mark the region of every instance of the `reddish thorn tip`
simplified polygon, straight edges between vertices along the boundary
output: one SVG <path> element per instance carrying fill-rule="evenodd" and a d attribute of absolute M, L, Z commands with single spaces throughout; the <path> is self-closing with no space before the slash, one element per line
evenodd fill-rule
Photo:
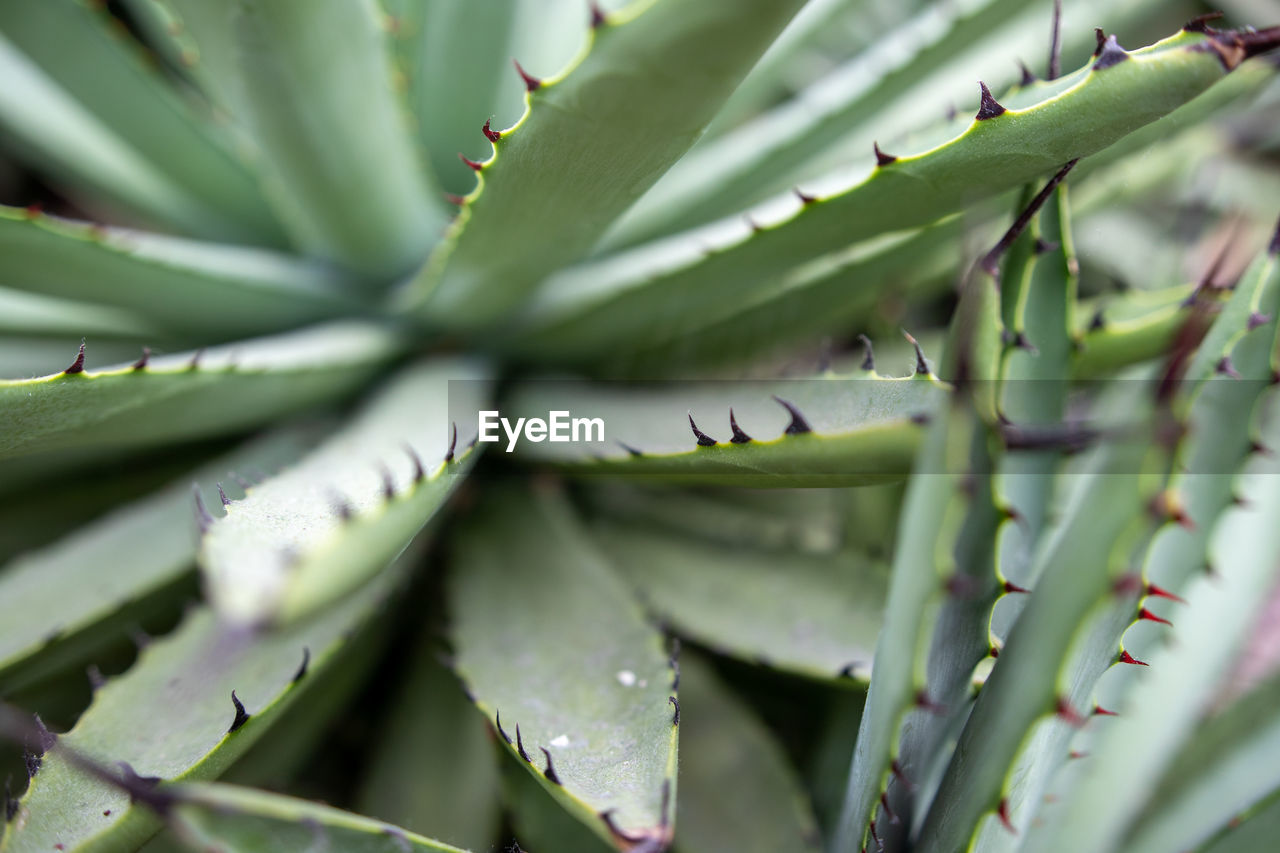
<path fill-rule="evenodd" d="M 1138 619 L 1141 620 L 1151 621 L 1165 625 L 1172 626 L 1172 623 L 1168 620 L 1156 615 L 1146 608 L 1144 607 L 1139 609 Z"/>
<path fill-rule="evenodd" d="M 1031 593 L 1029 589 L 1019 586 L 1008 581 L 1004 581 L 1003 588 L 1005 593 L 1014 594 L 1012 593 L 1026 594 Z"/>
<path fill-rule="evenodd" d="M 819 198 L 806 194 L 797 188 L 793 190 L 793 192 L 803 205 L 807 206 L 817 202 Z"/>
<path fill-rule="evenodd" d="M 1083 716 L 1071 706 L 1065 697 L 1060 697 L 1057 702 L 1056 709 L 1056 715 L 1070 725 L 1074 727 L 1078 727 L 1083 726 L 1085 720 Z"/>
<path fill-rule="evenodd" d="M 1095 704 L 1093 714 L 1096 716 L 1120 716 L 1117 712 L 1112 711 Z"/>
<path fill-rule="evenodd" d="M 1144 666 L 1150 666 L 1147 662 L 1134 658 L 1128 651 L 1122 651 L 1117 659 L 1119 663 Z"/>
<path fill-rule="evenodd" d="M 468 166 L 478 172 L 484 168 L 484 164 L 480 162 L 470 159 L 461 153 L 457 156 Z"/>
<path fill-rule="evenodd" d="M 520 64 L 518 60 L 513 59 L 513 63 L 523 82 L 528 92 L 536 92 L 542 85 L 542 80 L 527 73 Z"/>
<path fill-rule="evenodd" d="M 591 0 L 590 5 L 590 24 L 592 29 L 597 29 L 607 24 L 607 18 L 605 13 L 595 0 Z"/>
<path fill-rule="evenodd" d="M 1145 595 L 1163 598 L 1186 604 L 1185 599 L 1161 587 L 1154 584 L 1148 583 L 1145 587 Z"/>
<path fill-rule="evenodd" d="M 1018 832 L 1011 821 L 1009 813 L 1009 804 L 1006 797 L 1000 801 L 997 811 L 997 816 L 1007 831 L 1016 836 Z"/>
<path fill-rule="evenodd" d="M 697 426 L 690 412 L 688 415 L 689 424 L 694 435 L 698 446 L 703 447 L 709 447 L 717 445 L 717 441 L 700 430 Z"/>
<path fill-rule="evenodd" d="M 84 372 L 85 354 L 86 345 L 84 340 L 82 339 L 77 355 L 72 364 L 63 371 L 64 374 L 79 374 Z"/>
<path fill-rule="evenodd" d="M 482 128 L 482 132 L 486 139 L 494 143 L 500 140 L 502 136 L 501 132 L 493 130 L 491 127 L 491 119 L 487 119 Z"/>
<path fill-rule="evenodd" d="M 445 200 L 450 203 L 459 206 L 466 204 L 466 198 L 458 194 L 446 193 L 444 195 Z"/>

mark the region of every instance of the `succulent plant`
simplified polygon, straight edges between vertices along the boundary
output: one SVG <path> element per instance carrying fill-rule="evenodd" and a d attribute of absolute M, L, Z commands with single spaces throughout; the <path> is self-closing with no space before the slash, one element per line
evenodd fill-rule
<path fill-rule="evenodd" d="M 8 0 L 0 15 L 0 376 L 0 467 L 0 777 L 7 777 L 0 851 L 665 851 L 1234 851 L 1271 851 L 1280 817 L 1280 670 L 1273 650 L 1280 575 L 1280 75 L 1280 29 L 1230 28 L 1190 2 L 777 0 L 346 0 Z M 1162 30 L 1175 33 L 1137 50 L 1119 40 Z M 1227 11 L 1243 18 L 1264 4 L 1234 0 Z M 1040 76 L 1017 62 L 1047 55 Z"/>

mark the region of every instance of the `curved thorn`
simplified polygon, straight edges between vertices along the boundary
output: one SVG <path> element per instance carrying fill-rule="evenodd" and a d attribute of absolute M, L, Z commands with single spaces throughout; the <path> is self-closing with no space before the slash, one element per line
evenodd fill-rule
<path fill-rule="evenodd" d="M 483 170 L 484 164 L 481 162 L 470 159 L 460 152 L 459 151 L 458 156 L 462 162 L 475 171 L 479 172 Z"/>
<path fill-rule="evenodd" d="M 885 167 L 894 163 L 898 159 L 896 156 L 887 154 L 880 149 L 877 142 L 873 142 L 873 147 L 878 167 Z"/>
<path fill-rule="evenodd" d="M 1144 666 L 1149 666 L 1149 663 L 1135 658 L 1126 650 L 1122 650 L 1117 660 L 1120 663 Z"/>
<path fill-rule="evenodd" d="M 732 407 L 730 407 L 729 414 L 729 420 L 731 428 L 733 434 L 730 440 L 731 443 L 738 444 L 750 443 L 753 439 L 740 428 L 736 421 L 735 415 Z"/>
<path fill-rule="evenodd" d="M 150 348 L 143 346 L 141 357 L 131 364 L 131 370 L 138 371 L 145 369 L 148 365 L 151 354 Z"/>
<path fill-rule="evenodd" d="M 486 139 L 492 143 L 495 143 L 502 138 L 501 132 L 493 130 L 491 127 L 491 119 L 486 119 L 486 120 L 482 128 L 482 132 Z"/>
<path fill-rule="evenodd" d="M 392 473 L 386 465 L 382 464 L 380 468 L 382 483 L 382 491 L 385 500 L 390 501 L 396 497 L 396 492 L 394 480 Z"/>
<path fill-rule="evenodd" d="M 810 433 L 813 431 L 810 425 L 798 409 L 791 403 L 773 394 L 772 399 L 779 404 L 784 407 L 791 416 L 791 420 L 783 433 L 787 435 L 798 435 Z"/>
<path fill-rule="evenodd" d="M 718 442 L 706 434 L 699 429 L 694 421 L 691 412 L 688 415 L 689 424 L 696 439 L 698 446 L 707 447 L 715 446 Z"/>
<path fill-rule="evenodd" d="M 629 835 L 621 830 L 613 820 L 613 815 L 614 809 L 608 809 L 599 813 L 599 817 L 605 824 L 612 835 L 622 841 L 633 844 L 646 840 L 641 836 L 635 836 Z"/>
<path fill-rule="evenodd" d="M 454 461 L 457 442 L 457 429 L 456 422 L 451 422 L 451 439 L 444 460 L 447 463 Z"/>
<path fill-rule="evenodd" d="M 250 719 L 251 715 L 247 713 L 242 702 L 238 698 L 234 689 L 231 693 L 231 697 L 235 710 L 235 716 L 226 734 L 231 734 L 237 731 Z"/>
<path fill-rule="evenodd" d="M 311 654 L 309 648 L 304 646 L 302 660 L 298 668 L 291 679 L 291 684 L 295 684 L 301 681 L 307 675 L 309 668 Z"/>
<path fill-rule="evenodd" d="M 912 344 L 917 358 L 915 369 L 916 374 L 921 375 L 930 375 L 930 370 L 928 364 L 921 347 L 915 337 L 904 331 L 903 333 L 908 342 Z"/>
<path fill-rule="evenodd" d="M 413 482 L 417 483 L 423 481 L 426 475 L 424 467 L 420 457 L 414 448 L 405 442 L 404 447 L 413 464 Z"/>
<path fill-rule="evenodd" d="M 860 366 L 862 370 L 870 371 L 874 372 L 875 366 L 874 353 L 872 343 L 869 337 L 865 334 L 861 334 L 856 338 L 862 345 L 864 349 L 864 357 Z"/>
<path fill-rule="evenodd" d="M 546 779 L 554 784 L 558 785 L 562 784 L 555 770 L 550 752 L 544 747 L 539 747 L 546 759 L 546 767 L 543 774 Z"/>
<path fill-rule="evenodd" d="M 217 485 L 217 489 L 221 502 L 224 507 L 230 507 L 231 501 L 226 494 L 220 481 Z"/>
<path fill-rule="evenodd" d="M 71 375 L 83 373 L 84 369 L 86 343 L 82 338 L 75 361 L 63 371 L 63 375 Z"/>
<path fill-rule="evenodd" d="M 511 745 L 512 741 L 511 737 L 506 732 L 502 726 L 500 716 L 500 710 L 495 710 L 495 727 L 497 732 L 507 745 Z"/>
<path fill-rule="evenodd" d="M 522 740 L 521 729 L 517 723 L 516 730 L 516 740 L 518 755 L 527 763 L 532 763 L 531 759 L 525 750 Z"/>
<path fill-rule="evenodd" d="M 676 696 L 669 696 L 669 702 L 674 708 L 672 719 L 672 726 L 678 726 L 680 722 L 680 705 Z"/>
<path fill-rule="evenodd" d="M 526 72 L 521 65 L 518 60 L 512 59 L 513 63 L 525 86 L 527 91 L 531 93 L 537 91 L 542 85 L 542 80 Z"/>

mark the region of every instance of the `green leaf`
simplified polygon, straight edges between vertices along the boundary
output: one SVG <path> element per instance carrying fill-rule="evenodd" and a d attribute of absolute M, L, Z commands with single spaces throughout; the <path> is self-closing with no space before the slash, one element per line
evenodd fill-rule
<path fill-rule="evenodd" d="M 73 195 L 107 211 L 129 210 L 187 233 L 205 233 L 218 228 L 217 217 L 112 132 L 102 122 L 55 83 L 38 67 L 0 34 L 0 76 L 6 83 L 0 90 L 0 126 L 5 132 L 5 148 L 19 160 L 36 164 Z"/>
<path fill-rule="evenodd" d="M 458 848 L 411 833 L 389 824 L 302 799 L 224 784 L 208 783 L 189 783 L 164 789 L 164 794 L 175 798 L 168 821 L 190 850 L 200 853 L 213 849 L 233 853 L 271 853 L 317 849 L 339 850 L 349 853 L 462 853 Z"/>
<path fill-rule="evenodd" d="M 522 762 L 516 757 L 503 758 L 501 770 L 504 804 L 509 813 L 515 835 L 522 847 L 532 851 L 551 850 L 561 853 L 610 853 L 614 848 L 562 807 L 554 797 L 540 786 L 534 778 L 521 767 Z"/>
<path fill-rule="evenodd" d="M 59 752 L 61 746 L 113 767 L 126 761 L 138 775 L 172 781 L 215 779 L 269 730 L 284 710 L 308 695 L 309 687 L 324 677 L 327 666 L 350 641 L 346 638 L 374 617 L 418 555 L 411 551 L 401 562 L 316 619 L 286 631 L 256 634 L 222 624 L 208 608 L 197 609 L 175 633 L 146 647 L 128 673 L 107 682 L 71 731 L 58 737 L 57 744 L 47 751 L 0 848 L 5 853 L 46 853 L 60 843 L 66 851 L 90 849 L 134 849 L 156 832 L 161 821 L 124 792 L 87 774 Z M 243 721 L 231 697 L 233 690 L 249 718 Z"/>
<path fill-rule="evenodd" d="M 724 311 L 726 293 L 715 282 L 733 283 L 732 304 L 750 304 L 777 290 L 778 281 L 816 259 L 841 249 L 880 251 L 884 246 L 858 246 L 874 237 L 889 242 L 911 238 L 910 230 L 930 224 L 1052 172 L 1068 161 L 1101 151 L 1129 133 L 1161 118 L 1209 88 L 1227 73 L 1208 36 L 1185 31 L 1153 46 L 1125 54 L 1125 60 L 1095 71 L 1091 65 L 1057 83 L 1036 102 L 973 122 L 956 137 L 919 153 L 895 152 L 897 158 L 850 186 L 810 199 L 779 199 L 751 221 L 735 219 L 606 258 L 574 272 L 544 303 L 534 305 L 532 323 L 540 341 L 560 340 L 577 356 L 611 351 L 620 335 L 627 340 L 653 325 L 652 314 L 636 312 L 618 295 L 645 291 L 644 300 L 669 306 L 653 344 L 669 339 Z"/>
<path fill-rule="evenodd" d="M 205 96 L 223 109 L 232 109 L 237 100 L 237 78 L 235 54 L 231 33 L 231 19 L 235 7 L 233 3 L 209 3 L 204 0 L 124 0 L 124 4 L 150 44 L 166 57 L 173 66 L 193 78 Z"/>
<path fill-rule="evenodd" d="M 741 701 L 721 683 L 709 665 L 696 656 L 685 655 L 681 660 L 682 740 L 676 846 L 683 853 L 714 853 L 728 849 L 740 853 L 796 853 L 821 849 L 819 829 L 807 796 L 781 744 Z"/>
<path fill-rule="evenodd" d="M 0 31 L 58 85 L 122 141 L 189 196 L 206 207 L 217 224 L 204 234 L 255 243 L 281 244 L 284 235 L 261 196 L 255 179 L 233 135 L 217 124 L 210 110 L 196 99 L 183 96 L 105 9 L 79 0 L 52 0 L 35 4 L 9 3 L 0 8 Z"/>
<path fill-rule="evenodd" d="M 402 297 L 402 303 L 439 322 L 473 328 L 491 324 L 520 303 L 543 277 L 586 253 L 610 224 L 692 145 L 721 104 L 800 5 L 798 0 L 637 0 L 596 28 L 584 54 L 570 71 L 531 90 L 526 115 L 495 144 L 495 153 L 481 170 L 481 185 L 469 200 L 451 234 Z M 504 252 L 492 251 L 495 239 L 504 242 Z"/>
<path fill-rule="evenodd" d="M 1079 345 L 1072 364 L 1072 375 L 1080 380 L 1105 376 L 1124 366 L 1150 360 L 1168 352 L 1179 330 L 1185 325 L 1188 316 L 1187 301 L 1195 288 L 1191 285 L 1180 285 L 1148 291 L 1131 291 L 1081 304 L 1077 310 L 1076 334 Z"/>
<path fill-rule="evenodd" d="M 1129 824 L 1146 802 L 1154 813 L 1149 828 L 1182 850 L 1205 840 L 1228 815 L 1251 807 L 1264 784 L 1255 772 L 1245 776 L 1222 773 L 1225 752 L 1243 745 L 1217 743 L 1218 752 L 1207 754 L 1197 741 L 1207 734 L 1200 717 L 1218 700 L 1222 674 L 1232 668 L 1274 585 L 1276 565 L 1280 565 L 1280 528 L 1268 521 L 1280 517 L 1280 462 L 1255 454 L 1250 467 L 1235 484 L 1242 503 L 1227 510 L 1213 528 L 1210 562 L 1229 568 L 1229 582 L 1202 575 L 1185 590 L 1186 606 L 1179 608 L 1169 642 L 1150 658 L 1150 667 L 1125 700 L 1118 719 L 1111 720 L 1089 750 L 1091 755 L 1063 808 L 1047 813 L 1045 825 L 1032 828 L 1025 851 L 1071 849 L 1098 851 L 1138 849 L 1123 837 Z M 1157 786 L 1165 770 L 1179 764 L 1179 746 L 1202 759 L 1193 769 L 1170 780 L 1184 791 L 1207 785 L 1213 777 L 1214 805 L 1192 805 L 1184 799 L 1160 798 Z M 1248 731 L 1251 752 L 1265 744 L 1256 725 L 1236 730 L 1233 740 Z M 1280 420 L 1274 420 L 1265 437 L 1280 442 Z M 1172 849 L 1149 841 L 1146 849 Z M 1243 797 L 1242 786 L 1253 795 Z"/>
<path fill-rule="evenodd" d="M 6 259 L 0 285 L 56 297 L 129 309 L 172 335 L 215 335 L 222 339 L 242 335 L 261 334 L 359 311 L 344 288 L 346 280 L 323 267 L 270 251 L 194 241 L 74 221 L 0 206 L 0 250 Z"/>
<path fill-rule="evenodd" d="M 462 692 L 455 676 L 437 661 L 437 639 L 424 633 L 419 645 L 391 699 L 391 705 L 378 730 L 378 742 L 369 758 L 357 802 L 359 811 L 468 849 L 488 850 L 497 836 L 500 817 L 498 758 L 488 726 Z"/>
<path fill-rule="evenodd" d="M 476 182 L 475 172 L 460 160 L 459 153 L 474 159 L 484 159 L 491 149 L 480 128 L 489 119 L 495 127 L 507 126 L 494 118 L 518 116 L 523 108 L 523 97 L 511 97 L 518 83 L 510 63 L 513 30 L 517 27 L 517 0 L 491 0 L 479 3 L 468 0 L 401 0 L 386 4 L 394 16 L 393 37 L 407 83 L 406 97 L 415 119 L 417 132 L 428 152 L 433 169 L 445 189 L 457 193 L 471 192 Z"/>
<path fill-rule="evenodd" d="M 876 636 L 879 632 L 888 579 L 886 568 L 850 551 L 820 556 L 728 546 L 677 535 L 664 535 L 644 526 L 601 522 L 593 526 L 595 542 L 660 620 L 678 633 L 725 654 L 822 679 L 848 677 L 869 678 Z"/>
<path fill-rule="evenodd" d="M 465 436 L 459 444 L 455 417 L 473 418 L 487 392 L 486 374 L 479 366 L 456 360 L 420 362 L 390 381 L 359 412 L 353 421 L 297 464 L 251 488 L 244 500 L 228 504 L 226 517 L 208 522 L 199 553 L 208 598 L 222 617 L 243 625 L 280 625 L 299 620 L 353 590 L 402 550 L 443 504 L 475 459 Z M 461 390 L 451 398 L 450 386 L 454 379 Z"/>
<path fill-rule="evenodd" d="M 48 336 L 88 336 L 134 340 L 146 336 L 160 336 L 154 327 L 128 311 L 106 306 L 35 294 L 0 287 L 0 334 L 10 340 L 19 335 Z M 0 375 L 11 375 L 0 371 Z"/>
<path fill-rule="evenodd" d="M 119 508 L 47 546 L 25 554 L 0 568 L 0 620 L 6 627 L 0 638 L 0 682 L 9 690 L 32 677 L 32 668 L 43 672 L 65 660 L 77 660 L 110 630 L 122 632 L 130 623 L 119 614 L 188 575 L 195 567 L 196 535 L 191 499 L 192 482 L 199 484 L 206 501 L 216 500 L 215 482 L 225 480 L 227 492 L 237 493 L 232 477 L 274 467 L 298 457 L 314 437 L 308 431 L 290 430 L 264 438 L 191 472 L 168 487 Z"/>
<path fill-rule="evenodd" d="M 510 492 L 491 498 L 457 540 L 449 602 L 457 669 L 482 711 L 513 741 L 507 746 L 528 756 L 527 769 L 563 806 L 619 850 L 671 839 L 679 714 L 661 636 L 647 621 L 626 587 L 591 546 L 561 496 Z M 606 814 L 619 835 L 615 836 L 604 818 Z"/>
<path fill-rule="evenodd" d="M 920 433 L 919 422 L 935 410 L 947 387 L 927 372 L 895 380 L 865 369 L 846 376 L 830 375 L 814 379 L 724 383 L 704 382 L 675 386 L 652 384 L 638 388 L 553 381 L 531 381 L 516 387 L 502 412 L 505 418 L 546 416 L 555 409 L 602 420 L 604 442 L 523 443 L 516 448 L 530 460 L 557 466 L 574 475 L 631 476 L 685 483 L 706 483 L 755 487 L 837 486 L 882 482 L 906 477 Z M 736 423 L 751 440 L 733 443 L 727 422 L 731 406 Z M 689 428 L 692 422 L 714 445 L 704 445 Z M 792 415 L 786 405 L 793 406 L 802 420 Z"/>
<path fill-rule="evenodd" d="M 372 324 L 344 322 L 197 352 L 152 358 L 142 369 L 129 365 L 96 371 L 65 372 L 30 380 L 0 380 L 0 458 L 85 448 L 104 450 L 152 445 L 233 433 L 316 403 L 340 397 L 364 385 L 402 346 L 394 334 Z"/>
<path fill-rule="evenodd" d="M 395 95 L 380 11 L 374 0 L 341 3 L 318 15 L 308 0 L 238 0 L 231 27 L 238 72 L 238 112 L 263 155 L 262 170 L 271 202 L 297 244 L 307 251 L 378 280 L 383 285 L 419 265 L 446 222 L 439 200 L 415 152 L 406 119 Z"/>
<path fill-rule="evenodd" d="M 1203 848 L 1203 853 L 1268 853 L 1274 846 L 1275 840 L 1280 830 L 1280 798 L 1273 796 L 1270 800 L 1245 816 L 1238 822 L 1233 822 L 1211 842 Z"/>

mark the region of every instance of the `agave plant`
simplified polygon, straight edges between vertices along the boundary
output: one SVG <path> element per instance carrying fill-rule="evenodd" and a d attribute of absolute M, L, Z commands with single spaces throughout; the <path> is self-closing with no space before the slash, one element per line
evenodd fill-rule
<path fill-rule="evenodd" d="M 1280 31 L 1242 26 L 1261 3 L 1235 0 L 1226 23 L 1191 3 L 817 0 L 351 0 L 321 4 L 294 0 L 10 0 L 0 6 L 0 376 L 0 409 L 0 777 L 7 777 L 0 851 L 665 851 L 1271 851 L 1280 817 L 1280 677 L 1273 652 L 1280 551 L 1280 243 L 1280 82 L 1271 51 Z"/>

